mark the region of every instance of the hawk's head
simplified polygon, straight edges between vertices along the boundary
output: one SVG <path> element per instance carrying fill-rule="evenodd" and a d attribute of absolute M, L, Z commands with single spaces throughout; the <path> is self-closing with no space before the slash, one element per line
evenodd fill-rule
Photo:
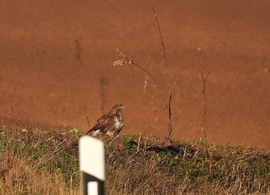
<path fill-rule="evenodd" d="M 121 112 L 121 110 L 125 107 L 123 105 L 119 103 L 120 104 L 115 104 L 110 111 L 110 114 L 115 114 L 119 112 Z"/>

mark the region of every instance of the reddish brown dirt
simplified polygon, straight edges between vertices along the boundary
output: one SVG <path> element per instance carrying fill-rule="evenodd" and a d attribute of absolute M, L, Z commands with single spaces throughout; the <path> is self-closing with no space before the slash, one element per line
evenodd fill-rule
<path fill-rule="evenodd" d="M 73 127 L 85 132 L 88 128 L 83 105 L 86 106 L 91 126 L 101 114 L 108 111 L 114 104 L 119 102 L 125 105 L 124 113 L 126 124 L 122 134 L 150 134 L 158 136 L 167 136 L 166 114 L 164 108 L 168 100 L 160 39 L 156 23 L 152 13 L 151 6 L 155 7 L 162 31 L 167 54 L 169 81 L 176 82 L 172 98 L 173 137 L 188 140 L 203 137 L 203 133 L 199 133 L 203 119 L 203 102 L 201 72 L 205 74 L 211 69 L 206 85 L 207 110 L 205 131 L 210 141 L 225 144 L 242 144 L 247 146 L 270 147 L 270 19 L 270 0 L 252 1 L 241 0 L 237 1 L 230 0 L 224 1 L 210 0 L 184 1 L 176 0 L 166 4 L 162 1 L 89 1 L 69 1 L 57 0 L 38 1 L 30 0 L 25 3 L 21 1 L 5 1 L 0 3 L 0 60 L 1 64 L 0 85 L 0 117 L 4 118 L 18 98 L 23 97 L 10 113 L 4 123 L 20 120 L 23 124 L 31 126 L 37 124 L 53 127 L 65 126 Z M 149 79 L 147 90 L 143 93 L 145 74 L 137 68 L 131 65 L 112 67 L 113 62 L 118 59 L 117 47 L 135 62 L 150 72 L 157 80 L 164 97 L 159 96 L 152 87 L 153 82 Z"/>

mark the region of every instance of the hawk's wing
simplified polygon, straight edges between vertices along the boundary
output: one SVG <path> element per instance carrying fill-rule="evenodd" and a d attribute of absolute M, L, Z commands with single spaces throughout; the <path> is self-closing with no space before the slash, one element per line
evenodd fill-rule
<path fill-rule="evenodd" d="M 100 130 L 101 132 L 105 130 L 103 129 L 106 129 L 106 127 L 111 126 L 114 121 L 113 119 L 114 117 L 110 115 L 103 115 L 102 117 L 98 119 L 96 124 L 94 126 L 90 131 Z"/>

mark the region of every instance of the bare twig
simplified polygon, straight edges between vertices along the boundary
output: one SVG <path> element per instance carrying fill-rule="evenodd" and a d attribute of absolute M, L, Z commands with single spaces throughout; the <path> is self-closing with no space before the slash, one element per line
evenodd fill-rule
<path fill-rule="evenodd" d="M 121 65 L 129 64 L 133 65 L 137 67 L 147 74 L 155 83 L 158 87 L 158 83 L 150 73 L 145 69 L 139 65 L 135 63 L 130 59 L 123 53 L 118 49 L 116 51 L 118 52 L 120 57 L 122 57 L 122 59 L 118 60 L 113 63 L 113 66 L 117 66 L 118 65 L 123 66 Z"/>
<path fill-rule="evenodd" d="M 165 46 L 163 38 L 162 33 L 159 22 L 157 15 L 155 11 L 154 7 L 152 7 L 153 14 L 157 24 L 160 37 L 162 47 L 163 51 L 164 66 L 166 77 L 166 83 L 167 91 L 169 94 L 169 80 L 168 69 L 167 58 Z"/>
<path fill-rule="evenodd" d="M 206 111 L 207 113 L 206 104 L 206 84 L 208 77 L 210 73 L 210 72 L 209 70 L 205 78 L 204 75 L 201 71 L 201 76 L 203 87 L 202 91 L 203 95 L 203 118 L 201 127 L 200 132 L 203 132 L 204 134 L 205 140 L 207 137 L 206 132 L 205 127 L 206 129 Z"/>
<path fill-rule="evenodd" d="M 89 130 L 91 128 L 88 115 L 87 110 L 85 104 L 83 104 L 84 109 L 87 122 Z"/>
<path fill-rule="evenodd" d="M 145 81 L 144 88 L 143 87 L 143 92 L 145 92 L 148 85 L 148 81 L 149 77 L 147 74 Z"/>
<path fill-rule="evenodd" d="M 168 67 L 166 51 L 164 41 L 162 34 L 161 27 L 160 29 L 160 24 L 155 10 L 153 6 L 152 8 L 153 14 L 157 24 L 160 37 L 161 44 L 163 51 L 164 66 L 166 81 L 166 86 L 167 92 L 169 96 L 168 109 L 168 140 L 171 141 L 172 137 L 172 127 L 171 110 L 171 102 L 173 89 L 170 88 L 175 86 L 175 81 L 173 86 L 170 85 L 170 82 L 168 72 Z"/>
<path fill-rule="evenodd" d="M 5 122 L 5 121 L 10 113 L 12 112 L 15 107 L 20 101 L 22 99 L 20 96 L 12 106 L 9 111 L 8 111 L 3 119 L 2 118 L 1 125 Z"/>
<path fill-rule="evenodd" d="M 104 75 L 100 80 L 100 88 L 101 104 L 101 108 L 102 114 L 104 114 L 104 110 L 106 102 L 106 88 L 108 84 L 108 80 L 106 76 L 105 78 Z"/>
<path fill-rule="evenodd" d="M 143 71 L 143 72 L 147 74 L 147 76 L 151 78 L 153 81 L 158 90 L 164 101 L 165 103 L 166 101 L 166 99 L 159 86 L 160 86 L 156 79 L 144 68 L 138 64 L 134 63 L 133 60 L 129 59 L 125 54 L 118 49 L 116 51 L 118 52 L 120 57 L 121 57 L 121 59 L 114 62 L 113 65 L 114 66 L 122 66 L 127 64 L 136 66 L 138 68 Z M 148 81 L 148 77 L 147 79 L 146 83 Z M 144 90 L 146 86 L 145 84 L 144 88 Z"/>
<path fill-rule="evenodd" d="M 158 31 L 160 36 L 161 44 L 163 50 L 164 68 L 166 80 L 166 89 L 167 93 L 163 93 L 165 92 L 159 88 L 161 88 L 159 84 L 155 78 L 145 69 L 139 65 L 135 63 L 131 60 L 124 54 L 117 49 L 117 51 L 121 57 L 121 59 L 114 62 L 113 65 L 116 66 L 120 65 L 121 66 L 126 64 L 130 64 L 135 66 L 137 67 L 147 74 L 154 82 L 158 88 L 159 91 L 166 105 L 167 110 L 168 134 L 168 139 L 171 140 L 172 131 L 172 127 L 171 108 L 171 103 L 173 91 L 173 88 L 175 84 L 171 85 L 170 84 L 168 72 L 168 68 L 166 52 L 165 46 L 161 30 L 158 18 L 154 8 L 152 7 L 153 14 L 156 21 L 158 27 Z M 146 80 L 145 79 L 144 91 L 147 86 L 148 76 Z M 167 102 L 167 98 L 164 97 L 169 97 L 169 99 Z"/>
<path fill-rule="evenodd" d="M 168 140 L 171 141 L 172 139 L 172 134 L 171 136 L 172 132 L 172 125 L 171 114 L 172 116 L 171 109 L 171 104 L 172 96 L 172 92 L 171 92 L 169 97 L 168 110 L 168 132 L 169 130 L 168 136 Z"/>

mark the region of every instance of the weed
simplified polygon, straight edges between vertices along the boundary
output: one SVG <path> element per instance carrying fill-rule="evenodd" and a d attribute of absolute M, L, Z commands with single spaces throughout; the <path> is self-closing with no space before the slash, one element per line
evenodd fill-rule
<path fill-rule="evenodd" d="M 173 132 L 172 123 L 172 110 L 171 112 L 172 106 L 171 108 L 173 90 L 175 85 L 175 82 L 172 84 L 169 77 L 168 70 L 168 66 L 166 52 L 165 46 L 159 21 L 156 13 L 154 8 L 152 7 L 153 14 L 158 28 L 158 32 L 160 36 L 161 46 L 162 47 L 164 63 L 163 62 L 164 67 L 165 77 L 165 81 L 163 81 L 165 84 L 166 88 L 165 90 L 161 89 L 161 85 L 158 82 L 152 75 L 152 74 L 140 65 L 136 63 L 132 60 L 128 58 L 125 54 L 118 49 L 117 50 L 121 59 L 118 60 L 113 63 L 113 67 L 114 66 L 133 65 L 143 71 L 147 75 L 145 80 L 144 82 L 144 86 L 143 91 L 145 91 L 148 85 L 148 81 L 149 77 L 153 80 L 154 84 L 153 86 L 158 88 L 159 92 L 159 95 L 161 95 L 165 103 L 165 109 L 167 113 L 168 133 L 167 139 L 172 142 L 172 130 Z"/>

